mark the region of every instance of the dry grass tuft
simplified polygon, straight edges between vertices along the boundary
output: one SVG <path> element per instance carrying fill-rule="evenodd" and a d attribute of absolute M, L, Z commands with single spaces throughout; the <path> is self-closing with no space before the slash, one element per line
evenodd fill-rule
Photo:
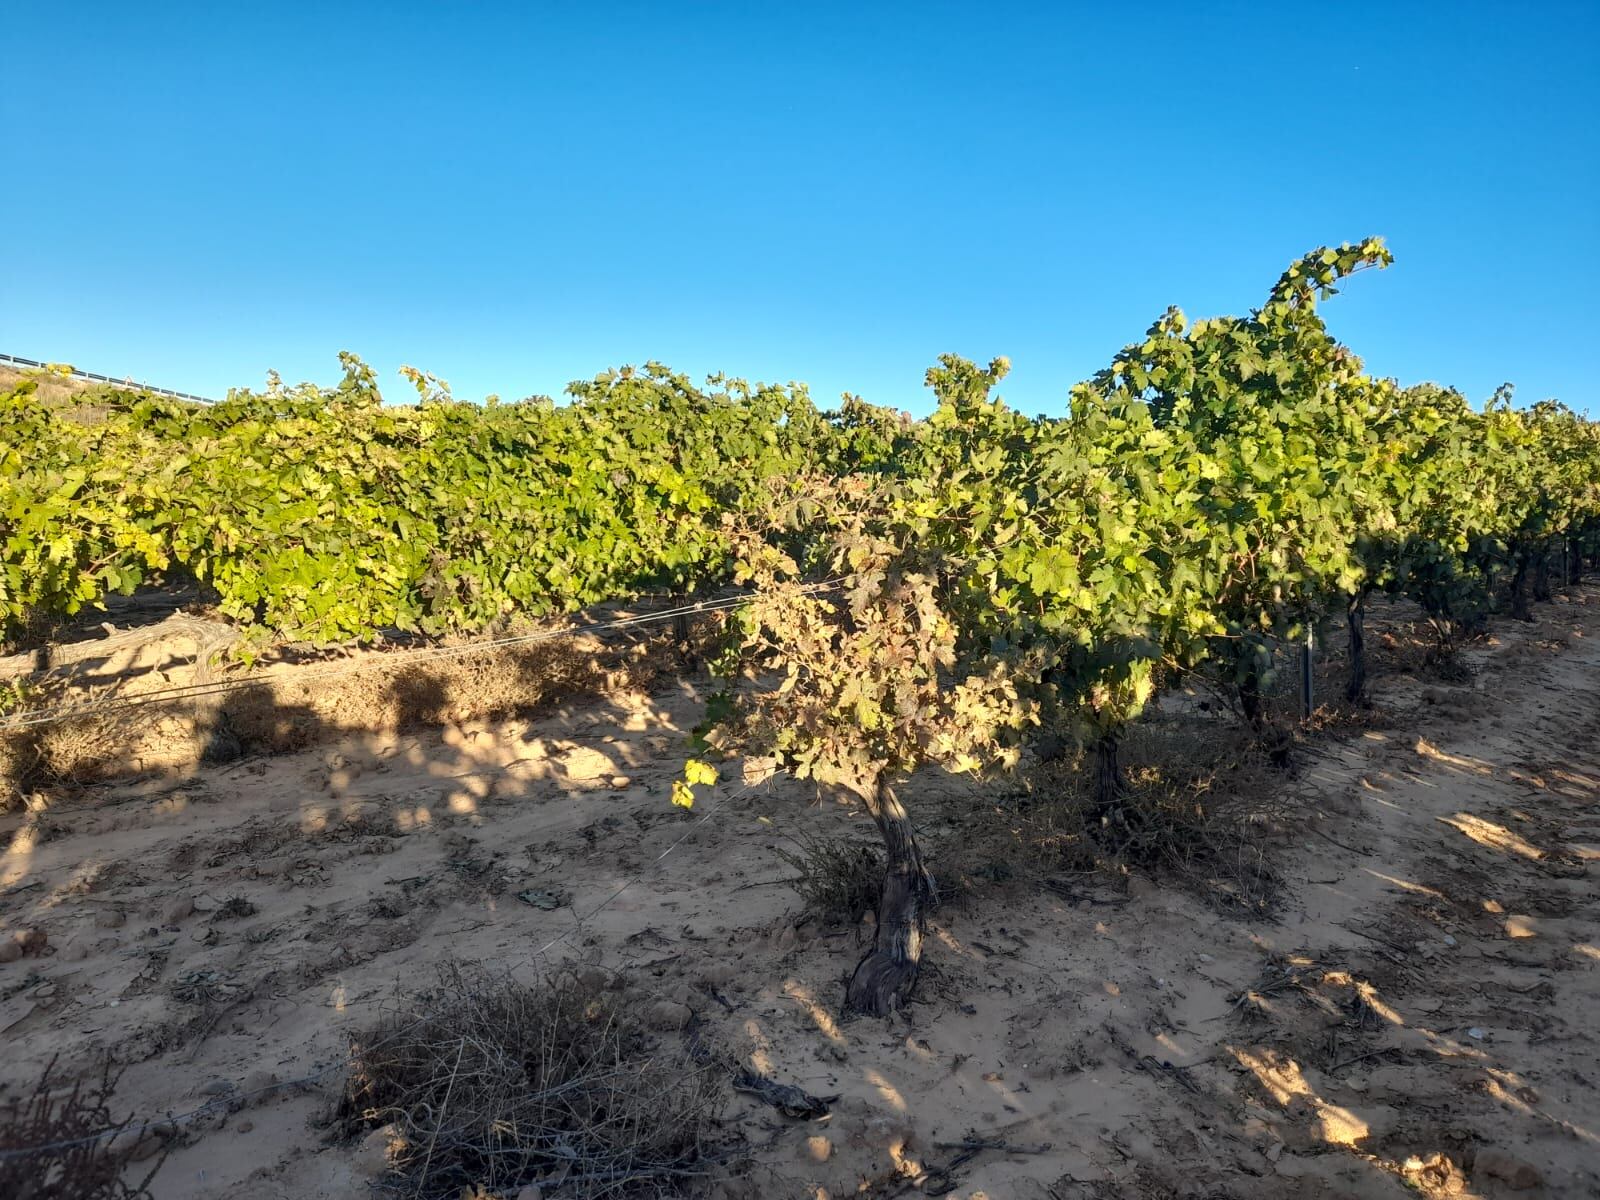
<path fill-rule="evenodd" d="M 110 715 L 86 714 L 49 725 L 10 731 L 0 731 L 0 813 L 24 806 L 26 795 L 38 787 L 85 782 L 98 776 L 104 764 L 120 760 L 125 738 Z"/>
<path fill-rule="evenodd" d="M 1422 616 L 1407 617 L 1396 611 L 1377 631 L 1376 648 L 1385 666 L 1393 672 L 1446 683 L 1469 683 L 1477 673 L 1462 655 L 1465 650 L 1483 641 L 1487 635 L 1487 625 L 1479 623 L 1460 631 L 1443 621 L 1434 621 Z"/>
<path fill-rule="evenodd" d="M 1112 816 L 1095 821 L 1094 766 L 1083 753 L 1040 766 L 1030 782 L 1030 794 L 1017 807 L 1016 833 L 1031 856 L 1055 869 L 1084 872 L 1105 870 L 1124 875 L 1134 869 L 1175 877 L 1215 903 L 1257 911 L 1268 910 L 1277 897 L 1280 881 L 1269 860 L 1268 842 L 1287 827 L 1287 807 L 1281 796 L 1284 774 L 1272 764 L 1272 751 L 1244 730 L 1216 718 L 1176 718 L 1135 725 L 1121 747 L 1126 790 Z"/>
<path fill-rule="evenodd" d="M 234 920 L 247 918 L 256 915 L 259 910 L 256 904 L 243 894 L 233 894 L 225 898 L 217 910 L 216 919 Z"/>
<path fill-rule="evenodd" d="M 388 1131 L 390 1167 L 409 1195 L 427 1200 L 480 1193 L 511 1194 L 530 1183 L 582 1198 L 692 1195 L 718 1165 L 708 1137 L 726 1099 L 727 1066 L 683 1047 L 661 1045 L 621 994 L 594 980 L 565 975 L 530 986 L 459 967 L 446 967 L 437 990 L 402 1003 L 354 1041 L 341 1116 L 348 1132 L 381 1128 Z"/>
<path fill-rule="evenodd" d="M 0 813 L 6 813 L 26 806 L 26 800 L 30 787 L 30 767 L 35 760 L 30 743 L 21 733 L 5 732 L 0 734 Z"/>
<path fill-rule="evenodd" d="M 815 836 L 802 831 L 792 837 L 794 850 L 775 845 L 774 853 L 798 874 L 790 883 L 805 904 L 806 910 L 823 924 L 857 924 L 866 913 L 877 909 L 882 890 L 883 866 L 881 857 L 874 847 L 845 838 Z"/>

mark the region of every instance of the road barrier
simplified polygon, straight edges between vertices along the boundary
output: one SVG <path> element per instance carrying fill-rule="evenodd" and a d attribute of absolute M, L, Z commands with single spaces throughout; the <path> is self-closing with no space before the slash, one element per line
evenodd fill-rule
<path fill-rule="evenodd" d="M 122 386 L 157 395 L 206 404 L 216 403 L 213 399 L 184 392 L 134 382 L 126 378 L 119 379 L 92 372 L 84 371 L 68 366 L 70 377 Z M 52 364 L 0 353 L 0 363 L 30 368 L 57 369 L 67 364 Z"/>

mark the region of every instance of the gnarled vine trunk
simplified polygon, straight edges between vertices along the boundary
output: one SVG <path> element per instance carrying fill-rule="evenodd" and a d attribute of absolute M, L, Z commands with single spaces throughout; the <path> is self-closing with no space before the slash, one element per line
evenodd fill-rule
<path fill-rule="evenodd" d="M 1549 554 L 1547 549 L 1541 549 L 1535 558 L 1532 585 L 1533 600 L 1540 602 L 1549 602 L 1552 596 L 1549 567 Z"/>
<path fill-rule="evenodd" d="M 1252 672 L 1238 684 L 1238 693 L 1241 709 L 1252 728 L 1259 729 L 1263 726 L 1264 715 L 1259 676 Z"/>
<path fill-rule="evenodd" d="M 1237 687 L 1241 709 L 1259 746 L 1267 753 L 1270 762 L 1275 766 L 1287 769 L 1291 764 L 1293 738 L 1287 731 L 1277 726 L 1268 718 L 1259 675 L 1252 670 Z"/>
<path fill-rule="evenodd" d="M 672 630 L 676 653 L 687 664 L 692 664 L 693 654 L 690 614 L 685 610 L 673 615 Z M 686 609 L 692 602 L 692 597 L 685 593 L 675 593 L 671 598 L 672 607 Z"/>
<path fill-rule="evenodd" d="M 1096 822 L 1110 819 L 1119 804 L 1125 789 L 1125 782 L 1119 762 L 1120 736 L 1114 732 L 1105 732 L 1095 743 L 1095 770 L 1092 817 Z"/>
<path fill-rule="evenodd" d="M 910 818 L 886 780 L 880 779 L 863 791 L 866 805 L 878 827 L 884 845 L 886 861 L 884 885 L 877 912 L 874 946 L 859 962 L 848 984 L 846 1008 L 871 1016 L 887 1016 L 906 1001 L 916 981 L 920 963 L 925 913 L 934 898 L 932 883 L 926 872 Z"/>
<path fill-rule="evenodd" d="M 1349 639 L 1349 673 L 1346 686 L 1346 699 L 1353 704 L 1365 704 L 1367 675 L 1365 657 L 1364 610 L 1365 592 L 1352 596 L 1347 607 L 1347 620 Z"/>
<path fill-rule="evenodd" d="M 1578 538 L 1569 538 L 1567 542 L 1567 577 L 1565 582 L 1571 585 L 1575 585 L 1582 582 L 1584 572 L 1583 563 L 1582 545 Z"/>
<path fill-rule="evenodd" d="M 1516 555 L 1515 567 L 1510 586 L 1511 614 L 1512 618 L 1521 621 L 1530 622 L 1534 620 L 1529 603 L 1528 590 L 1529 556 L 1526 552 Z"/>

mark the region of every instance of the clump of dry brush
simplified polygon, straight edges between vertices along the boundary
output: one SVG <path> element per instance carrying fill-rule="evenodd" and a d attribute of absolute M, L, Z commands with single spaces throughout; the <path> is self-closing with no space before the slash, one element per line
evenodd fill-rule
<path fill-rule="evenodd" d="M 825 924 L 857 924 L 865 913 L 876 911 L 883 886 L 883 868 L 880 855 L 874 847 L 850 839 L 821 837 L 798 831 L 791 837 L 795 847 L 773 846 L 775 856 L 798 873 L 790 883 L 804 903 L 806 911 Z"/>
<path fill-rule="evenodd" d="M 510 1195 L 529 1183 L 560 1187 L 561 1194 L 585 1198 L 694 1195 L 720 1161 L 711 1137 L 725 1102 L 729 1078 L 726 1064 L 686 1044 L 666 1044 L 649 1031 L 625 992 L 609 989 L 596 973 L 579 978 L 565 974 L 530 985 L 452 965 L 443 970 L 439 987 L 398 1005 L 352 1042 L 350 1073 L 340 1114 L 347 1132 L 388 1126 L 393 1183 L 420 1200 L 483 1193 Z"/>
<path fill-rule="evenodd" d="M 1273 749 L 1258 738 L 1213 719 L 1165 721 L 1133 727 L 1123 747 L 1125 784 L 1109 814 L 1098 815 L 1092 776 L 1082 754 L 1045 765 L 1032 781 L 1031 795 L 1018 807 L 1018 836 L 1032 853 L 1054 866 L 1082 872 L 1139 870 L 1172 876 L 1221 905 L 1265 912 L 1277 899 L 1281 885 L 1267 848 L 1292 823 L 1291 805 L 1283 795 L 1282 773 L 1272 765 Z"/>
<path fill-rule="evenodd" d="M 130 1129 L 131 1117 L 118 1122 L 111 1116 L 110 1099 L 118 1080 L 108 1065 L 94 1081 L 79 1081 L 64 1090 L 54 1075 L 54 1059 L 30 1091 L 14 1094 L 0 1105 L 0 1195 L 12 1200 L 149 1200 L 148 1185 L 166 1156 L 160 1155 L 136 1183 L 127 1179 L 128 1151 L 142 1129 Z"/>

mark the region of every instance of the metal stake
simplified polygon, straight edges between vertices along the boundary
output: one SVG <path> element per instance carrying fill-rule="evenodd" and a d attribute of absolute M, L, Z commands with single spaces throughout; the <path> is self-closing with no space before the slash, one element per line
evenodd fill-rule
<path fill-rule="evenodd" d="M 1314 711 L 1313 684 L 1313 673 L 1314 634 L 1313 627 L 1308 624 L 1304 643 L 1301 649 L 1301 699 L 1304 718 L 1309 719 Z"/>

